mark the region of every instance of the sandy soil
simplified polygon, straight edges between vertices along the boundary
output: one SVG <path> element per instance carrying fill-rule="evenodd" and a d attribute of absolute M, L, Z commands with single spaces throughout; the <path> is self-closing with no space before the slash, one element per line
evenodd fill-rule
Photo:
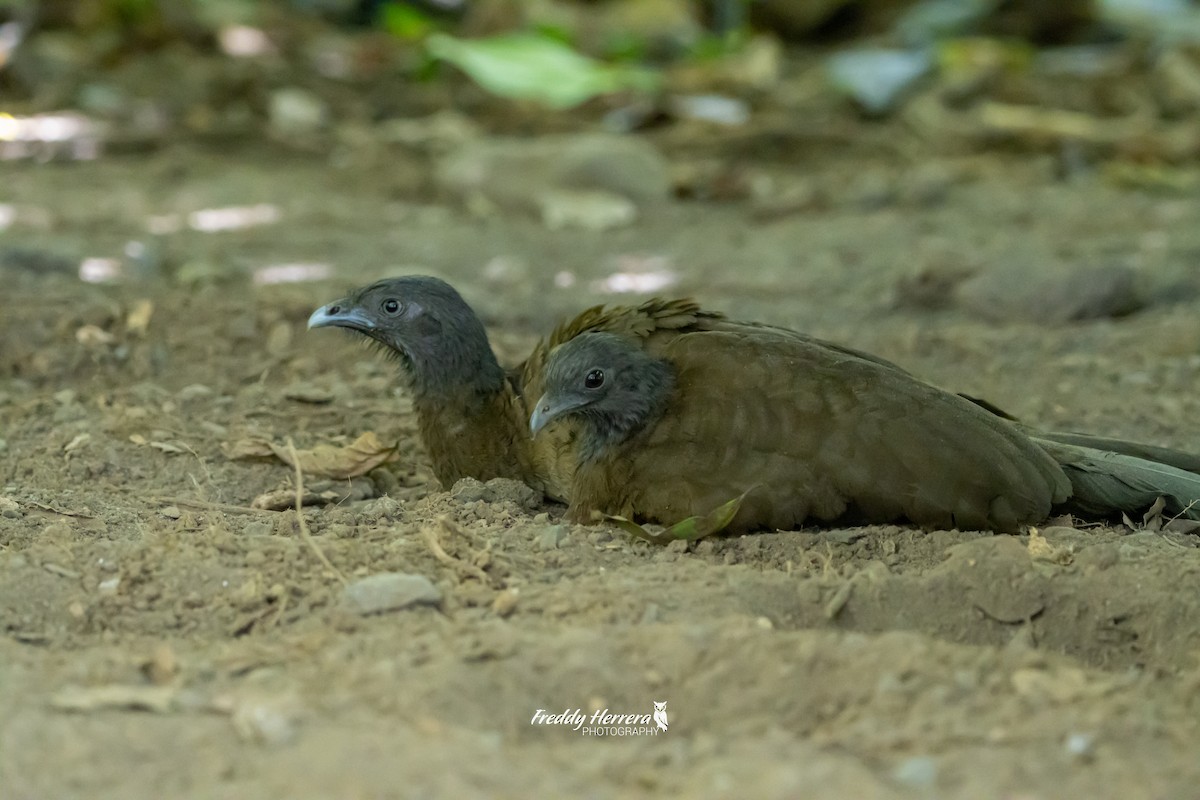
<path fill-rule="evenodd" d="M 261 151 L 223 155 L 184 147 L 81 164 L 5 164 L 0 201 L 16 208 L 0 262 L 0 784 L 4 798 L 476 797 L 1196 797 L 1200 784 L 1198 538 L 1149 530 L 1051 524 L 1040 539 L 894 527 L 772 533 L 656 549 L 611 528 L 561 526 L 562 511 L 505 482 L 443 490 L 432 479 L 393 366 L 337 331 L 305 332 L 307 314 L 348 287 L 385 275 L 424 271 L 451 279 L 482 312 L 502 359 L 512 364 L 558 317 L 604 299 L 594 282 L 633 263 L 677 272 L 676 292 L 744 317 L 786 324 L 878 353 L 945 387 L 975 394 L 1033 422 L 1200 450 L 1200 305 L 1193 283 L 1200 246 L 1200 209 L 1190 197 L 1116 189 L 1094 174 L 1063 183 L 1050 159 L 977 156 L 918 166 L 833 152 L 757 168 L 801 177 L 823 202 L 764 216 L 746 204 L 674 203 L 617 232 L 550 231 L 518 215 L 475 216 L 429 195 L 414 164 L 353 162 L 336 167 Z M 921 269 L 1050 274 L 1108 264 L 1131 265 L 1144 280 L 1151 306 L 1126 318 L 1068 324 L 896 306 L 896 285 Z M 295 512 L 251 510 L 255 496 L 292 486 L 292 472 L 279 462 L 230 460 L 224 447 L 252 435 L 301 447 L 349 441 L 368 430 L 400 444 L 402 459 L 356 486 L 359 498 L 306 509 L 303 517 L 330 570 L 301 537 Z M 424 574 L 442 591 L 442 604 L 361 617 L 341 605 L 342 583 L 385 571 Z M 665 700 L 670 730 L 653 736 L 596 736 L 530 721 L 538 710 L 646 714 Z M 147 234 L 148 218 L 261 202 L 279 207 L 277 223 L 229 232 Z M 331 263 L 330 281 L 259 286 L 247 277 L 262 266 Z M 98 287 L 77 280 L 86 257 L 121 259 L 141 279 Z M 933 170 L 938 191 L 909 191 Z"/>

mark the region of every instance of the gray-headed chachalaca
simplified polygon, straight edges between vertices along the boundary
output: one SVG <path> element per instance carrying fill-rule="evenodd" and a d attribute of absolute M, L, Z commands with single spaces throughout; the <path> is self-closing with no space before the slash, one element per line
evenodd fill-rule
<path fill-rule="evenodd" d="M 592 308 L 556 328 L 519 367 L 507 374 L 498 364 L 479 319 L 453 288 L 436 278 L 413 276 L 381 281 L 316 310 L 308 327 L 338 326 L 363 333 L 401 361 L 412 394 L 421 435 L 439 480 L 447 486 L 462 477 L 519 479 L 554 499 L 570 502 L 570 517 L 584 522 L 596 511 L 669 523 L 710 510 L 751 489 L 730 528 L 794 527 L 804 521 L 908 519 L 926 526 L 1008 530 L 1039 521 L 1073 498 L 1074 508 L 1096 516 L 1148 506 L 1158 495 L 1200 497 L 1199 458 L 1124 442 L 1103 440 L 1104 452 L 1087 447 L 1100 439 L 1032 433 L 978 404 L 932 387 L 882 359 L 781 328 L 731 321 L 688 300 L 651 300 L 635 307 Z M 596 369 L 604 373 L 600 386 L 589 387 Z"/>
<path fill-rule="evenodd" d="M 571 486 L 569 517 L 584 522 L 595 512 L 672 524 L 688 516 L 705 515 L 748 490 L 730 529 L 791 528 L 807 519 L 856 522 L 907 519 L 927 527 L 1011 530 L 1044 520 L 1055 508 L 1098 518 L 1144 510 L 1161 496 L 1167 513 L 1200 519 L 1200 457 L 1136 443 L 1071 434 L 1042 434 L 1004 417 L 986 404 L 936 389 L 883 360 L 779 329 L 720 320 L 644 337 L 595 332 L 581 334 L 552 351 L 545 366 L 544 391 L 529 420 L 534 433 L 553 420 L 572 418 L 581 424 L 578 467 Z"/>

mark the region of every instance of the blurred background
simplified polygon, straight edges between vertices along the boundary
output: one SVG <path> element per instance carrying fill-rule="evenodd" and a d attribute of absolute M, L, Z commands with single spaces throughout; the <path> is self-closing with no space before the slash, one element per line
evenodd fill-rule
<path fill-rule="evenodd" d="M 1091 186 L 1168 199 L 1193 196 L 1200 139 L 1200 12 L 1187 0 L 919 0 L 276 0 L 3 0 L 0 14 L 0 270 L 73 272 L 88 283 L 163 281 L 200 287 L 218 282 L 284 283 L 422 266 L 503 284 L 518 300 L 579 287 L 604 293 L 714 287 L 736 266 L 740 288 L 775 287 L 806 246 L 771 230 L 818 221 L 855 228 L 875 211 L 935 210 L 951 201 L 955 188 L 1013 170 L 1059 186 Z M 985 242 L 911 241 L 906 274 L 885 278 L 901 306 L 936 309 L 960 302 L 985 313 L 1028 313 L 1026 297 L 1006 277 L 958 294 L 985 260 Z M 1134 258 L 1111 258 L 1039 296 L 1036 314 L 1071 319 L 1127 313 L 1192 284 L 1177 263 L 1149 282 L 1136 280 Z M 690 239 L 694 213 L 733 213 L 720 227 L 753 254 L 741 265 Z M 576 304 L 552 299 L 521 312 L 549 318 Z M 551 250 L 530 256 L 504 245 L 514 237 Z M 639 246 L 648 229 L 650 241 L 678 240 L 678 248 Z M 979 206 L 1001 206 L 1007 200 L 980 196 Z"/>

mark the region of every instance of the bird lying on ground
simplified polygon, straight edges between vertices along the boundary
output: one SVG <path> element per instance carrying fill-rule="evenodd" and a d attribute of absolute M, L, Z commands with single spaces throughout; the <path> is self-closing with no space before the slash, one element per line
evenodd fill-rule
<path fill-rule="evenodd" d="M 1041 434 L 1012 420 L 985 403 L 936 389 L 886 361 L 783 329 L 719 321 L 642 337 L 585 331 L 552 350 L 544 367 L 545 394 L 537 401 L 529 423 L 534 436 L 551 422 L 572 419 L 579 423 L 576 470 L 570 488 L 569 520 L 587 522 L 599 513 L 671 525 L 686 517 L 703 515 L 747 492 L 728 530 L 791 529 L 808 520 L 851 523 L 909 520 L 925 527 L 1011 531 L 1043 521 L 1055 510 L 1101 518 L 1144 510 L 1162 495 L 1166 513 L 1200 520 L 1200 457 L 1140 444 L 1073 434 Z"/>

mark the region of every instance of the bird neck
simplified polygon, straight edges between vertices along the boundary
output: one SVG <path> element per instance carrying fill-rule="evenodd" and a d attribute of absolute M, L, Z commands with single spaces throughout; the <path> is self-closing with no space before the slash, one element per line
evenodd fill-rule
<path fill-rule="evenodd" d="M 527 436 L 524 432 L 523 406 L 508 381 L 502 377 L 499 386 L 492 389 L 473 389 L 462 387 L 459 392 L 434 396 L 420 395 L 413 398 L 422 440 L 433 464 L 435 476 L 448 489 L 461 478 L 471 477 L 484 482 L 497 477 L 523 479 L 528 470 Z"/>
<path fill-rule="evenodd" d="M 429 404 L 478 403 L 480 398 L 485 398 L 502 391 L 506 383 L 506 375 L 496 358 L 486 338 L 480 329 L 478 340 L 463 341 L 455 345 L 445 344 L 433 355 L 423 354 L 418 358 L 411 358 L 407 372 L 410 386 L 416 402 L 424 401 Z"/>

